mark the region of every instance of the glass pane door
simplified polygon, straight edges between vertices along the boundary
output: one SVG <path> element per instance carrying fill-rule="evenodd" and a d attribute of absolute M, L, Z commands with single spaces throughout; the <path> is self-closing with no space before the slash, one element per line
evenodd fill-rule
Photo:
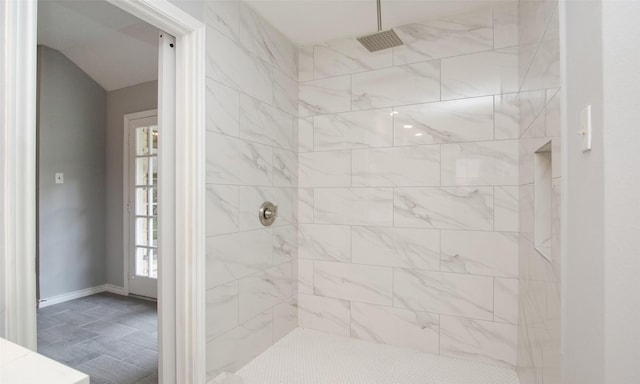
<path fill-rule="evenodd" d="M 135 269 L 134 274 L 137 276 L 157 279 L 157 201 L 157 182 L 158 178 L 157 161 L 157 153 L 158 133 L 156 125 L 135 127 L 136 152 L 135 165 L 135 234 L 134 238 L 135 256 Z"/>
<path fill-rule="evenodd" d="M 158 259 L 158 142 L 159 136 L 155 111 L 136 113 L 143 116 L 129 120 L 129 171 L 128 184 L 129 196 L 128 200 L 129 214 L 129 289 L 130 293 L 153 298 L 157 297 Z"/>

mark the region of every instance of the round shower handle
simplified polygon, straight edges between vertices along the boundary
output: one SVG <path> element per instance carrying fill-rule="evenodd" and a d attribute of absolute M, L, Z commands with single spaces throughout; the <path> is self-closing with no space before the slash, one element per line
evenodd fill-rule
<path fill-rule="evenodd" d="M 278 215 L 278 206 L 273 204 L 272 202 L 266 201 L 261 206 L 259 210 L 259 214 L 258 216 L 261 223 L 265 226 L 269 226 L 273 224 Z"/>

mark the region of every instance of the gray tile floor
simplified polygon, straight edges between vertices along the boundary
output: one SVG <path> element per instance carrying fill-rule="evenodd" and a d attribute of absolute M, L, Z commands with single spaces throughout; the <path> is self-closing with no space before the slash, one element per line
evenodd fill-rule
<path fill-rule="evenodd" d="M 157 383 L 157 311 L 155 302 L 105 293 L 94 295 L 46 307 L 38 310 L 38 352 L 55 360 L 90 375 L 92 384 L 146 384 Z"/>

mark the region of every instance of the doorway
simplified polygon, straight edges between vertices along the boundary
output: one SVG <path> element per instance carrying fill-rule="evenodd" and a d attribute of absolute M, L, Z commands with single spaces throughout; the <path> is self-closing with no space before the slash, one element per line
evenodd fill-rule
<path fill-rule="evenodd" d="M 166 163 L 159 165 L 165 176 L 158 184 L 160 205 L 165 207 L 163 216 L 158 218 L 159 246 L 165 253 L 159 257 L 159 273 L 167 272 L 157 291 L 161 299 L 159 341 L 161 347 L 159 380 L 163 383 L 187 382 L 203 384 L 205 377 L 204 350 L 204 219 L 203 215 L 204 195 L 204 44 L 205 26 L 168 1 L 123 0 L 110 3 L 176 37 L 175 63 L 164 67 L 175 76 L 175 83 L 160 77 L 160 89 L 171 89 L 170 96 L 160 100 L 159 126 L 165 124 L 165 139 L 159 150 L 165 154 Z M 11 240 L 1 243 L 0 261 L 4 264 L 2 286 L 7 295 L 0 308 L 2 336 L 32 349 L 36 348 L 35 306 L 28 305 L 36 299 L 35 268 L 35 130 L 36 4 L 36 0 L 26 0 L 19 2 L 8 2 L 2 16 L 7 29 L 2 37 L 6 47 L 2 62 L 3 70 L 0 75 L 7 84 L 0 103 L 6 123 L 1 128 L 5 151 L 2 184 L 4 222 L 1 228 L 2 238 Z M 181 128 L 180 140 L 176 140 L 175 125 Z M 181 263 L 176 265 L 175 254 L 181 254 Z"/>
<path fill-rule="evenodd" d="M 167 34 L 102 0 L 83 2 L 48 0 L 39 2 L 38 21 L 38 112 L 37 126 L 38 170 L 38 276 L 40 304 L 38 311 L 38 349 L 40 353 L 91 376 L 92 381 L 109 383 L 138 382 L 152 383 L 158 381 L 158 353 L 157 284 L 159 278 L 158 187 L 159 166 L 161 159 L 157 113 L 133 116 L 128 113 L 143 106 L 157 108 L 160 95 L 158 91 L 159 59 Z M 131 243 L 123 242 L 122 223 L 125 218 L 131 222 L 127 236 Z M 122 272 L 125 268 L 130 271 L 128 290 Z M 130 191 L 131 196 L 121 196 L 122 184 Z M 130 253 L 123 254 L 123 250 L 131 250 L 132 267 L 128 268 Z M 130 298 L 129 294 L 141 295 L 145 300 Z M 130 208 L 128 213 L 123 212 L 122 205 Z M 102 366 L 119 367 L 106 370 Z"/>

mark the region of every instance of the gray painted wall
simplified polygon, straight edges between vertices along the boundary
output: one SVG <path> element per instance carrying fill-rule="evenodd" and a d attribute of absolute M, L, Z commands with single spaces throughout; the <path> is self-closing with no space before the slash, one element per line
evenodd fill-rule
<path fill-rule="evenodd" d="M 105 284 L 104 262 L 105 242 L 105 185 L 106 91 L 58 51 L 40 45 L 38 49 L 39 113 L 38 135 L 39 143 L 38 175 L 40 288 L 40 297 L 45 299 L 62 294 Z M 55 184 L 54 176 L 56 172 L 64 172 L 64 184 Z"/>
<path fill-rule="evenodd" d="M 123 193 L 123 152 L 124 138 L 123 115 L 157 108 L 157 81 L 152 81 L 113 91 L 107 92 L 107 127 L 106 138 L 107 142 L 106 165 L 106 184 L 107 188 L 106 205 L 106 254 L 105 265 L 107 283 L 122 287 L 123 283 L 123 208 L 124 204 Z"/>

